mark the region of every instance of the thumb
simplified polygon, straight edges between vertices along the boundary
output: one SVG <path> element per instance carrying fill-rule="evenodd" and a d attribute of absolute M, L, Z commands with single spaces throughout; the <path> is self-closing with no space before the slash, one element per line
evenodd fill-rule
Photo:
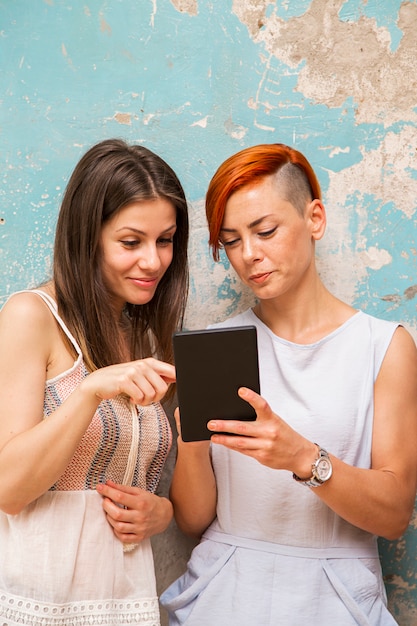
<path fill-rule="evenodd" d="M 238 395 L 252 406 L 256 413 L 258 417 L 267 417 L 273 414 L 272 410 L 266 400 L 260 395 L 254 391 L 246 387 L 241 387 L 238 391 Z"/>
<path fill-rule="evenodd" d="M 177 407 L 174 412 L 174 416 L 177 430 L 178 435 L 181 436 L 181 431 L 180 414 L 179 407 Z"/>

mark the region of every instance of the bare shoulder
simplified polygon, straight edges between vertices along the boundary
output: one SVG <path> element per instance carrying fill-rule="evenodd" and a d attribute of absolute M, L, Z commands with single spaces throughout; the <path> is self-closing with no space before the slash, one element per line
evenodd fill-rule
<path fill-rule="evenodd" d="M 17 351 L 25 345 L 28 350 L 32 344 L 38 348 L 48 349 L 52 330 L 56 325 L 54 318 L 47 306 L 40 296 L 35 293 L 27 292 L 15 293 L 5 304 L 0 311 L 0 341 L 2 346 L 13 346 Z"/>
<path fill-rule="evenodd" d="M 0 311 L 0 322 L 6 323 L 19 326 L 23 323 L 26 325 L 49 323 L 53 322 L 51 314 L 47 306 L 40 296 L 33 292 L 28 291 L 15 293 L 9 298 Z"/>
<path fill-rule="evenodd" d="M 403 358 L 407 356 L 413 360 L 417 360 L 417 346 L 415 340 L 407 329 L 403 326 L 398 326 L 394 334 L 386 356 L 392 358 Z"/>
<path fill-rule="evenodd" d="M 407 329 L 400 325 L 395 331 L 381 367 L 380 373 L 378 377 L 380 381 L 387 382 L 390 388 L 394 381 L 402 387 L 409 382 L 417 391 L 417 348 L 415 340 Z"/>

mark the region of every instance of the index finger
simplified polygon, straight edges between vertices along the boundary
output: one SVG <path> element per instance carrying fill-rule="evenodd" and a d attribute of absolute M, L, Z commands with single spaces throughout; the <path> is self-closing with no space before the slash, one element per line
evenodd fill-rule
<path fill-rule="evenodd" d="M 113 480 L 108 479 L 104 485 L 108 487 L 123 493 L 135 496 L 139 495 L 143 491 L 147 491 L 142 488 L 130 485 L 124 485 L 119 483 L 115 483 Z"/>
<path fill-rule="evenodd" d="M 219 420 L 210 420 L 207 425 L 208 429 L 213 432 L 213 435 L 217 434 L 237 435 L 249 437 L 255 436 L 256 427 L 254 427 L 255 421 L 231 420 L 230 419 L 224 420 L 217 419 Z"/>
<path fill-rule="evenodd" d="M 159 374 L 163 378 L 166 383 L 172 383 L 176 381 L 176 375 L 175 366 L 169 363 L 164 362 L 159 360 L 152 357 L 145 359 L 145 360 L 155 372 Z"/>
<path fill-rule="evenodd" d="M 127 509 L 130 501 L 131 495 L 130 493 L 120 489 L 112 483 L 106 482 L 105 484 L 101 483 L 97 485 L 96 489 L 99 494 L 108 499 L 119 507 Z"/>
<path fill-rule="evenodd" d="M 112 500 L 116 502 L 120 503 L 120 496 L 121 492 L 113 485 L 107 482 L 105 483 L 100 483 L 96 485 L 96 489 L 99 494 Z"/>

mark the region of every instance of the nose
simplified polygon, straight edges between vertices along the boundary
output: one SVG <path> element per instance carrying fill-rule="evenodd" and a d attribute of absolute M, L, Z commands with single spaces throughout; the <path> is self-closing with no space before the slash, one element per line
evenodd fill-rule
<path fill-rule="evenodd" d="M 247 237 L 242 240 L 242 255 L 243 259 L 246 263 L 251 262 L 258 261 L 261 257 L 260 251 L 255 241 L 251 237 Z"/>
<path fill-rule="evenodd" d="M 149 244 L 148 246 L 141 248 L 140 253 L 137 259 L 137 264 L 141 269 L 151 271 L 156 271 L 160 268 L 161 264 L 161 260 L 159 254 L 157 246 L 154 244 Z"/>

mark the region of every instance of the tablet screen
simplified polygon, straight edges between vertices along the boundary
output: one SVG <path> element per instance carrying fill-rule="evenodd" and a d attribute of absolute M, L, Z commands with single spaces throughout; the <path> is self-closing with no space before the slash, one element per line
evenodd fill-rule
<path fill-rule="evenodd" d="M 244 386 L 260 393 L 256 326 L 241 326 L 179 332 L 174 334 L 173 341 L 177 381 L 177 393 L 181 419 L 181 433 L 184 441 L 208 440 L 212 434 L 205 426 L 210 419 L 226 419 L 253 420 L 257 418 L 254 409 L 236 394 L 239 387 Z"/>

